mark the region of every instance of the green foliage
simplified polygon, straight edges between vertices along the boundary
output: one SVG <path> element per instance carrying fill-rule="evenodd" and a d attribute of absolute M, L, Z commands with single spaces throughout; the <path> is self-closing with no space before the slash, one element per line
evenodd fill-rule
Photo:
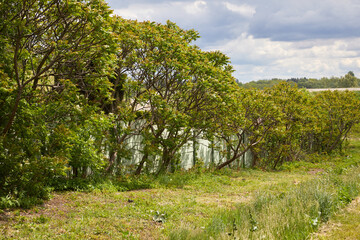
<path fill-rule="evenodd" d="M 0 158 L 0 196 L 19 200 L 19 206 L 29 205 L 38 198 L 47 198 L 49 193 L 47 186 L 50 180 L 57 177 L 65 176 L 70 167 L 93 168 L 92 172 L 99 170 L 103 164 L 102 154 L 95 147 L 94 138 L 98 136 L 94 130 L 92 136 L 85 134 L 85 130 L 92 130 L 87 119 L 96 118 L 96 101 L 102 96 L 107 96 L 110 85 L 106 76 L 110 70 L 112 57 L 115 49 L 109 30 L 110 11 L 103 1 L 46 1 L 40 0 L 29 2 L 7 1 L 0 4 L 1 15 L 0 56 L 0 147 L 1 151 Z"/>
<path fill-rule="evenodd" d="M 286 83 L 282 83 L 272 88 L 267 89 L 266 92 L 271 96 L 270 101 L 273 101 L 274 105 L 280 110 L 280 113 L 275 126 L 271 128 L 265 138 L 263 143 L 259 148 L 259 154 L 263 156 L 262 164 L 268 167 L 274 168 L 274 169 L 285 162 L 298 160 L 300 156 L 302 135 L 307 128 L 311 117 L 311 112 L 308 111 L 312 103 L 309 95 L 302 91 Z"/>
<path fill-rule="evenodd" d="M 286 82 L 286 80 L 276 79 L 272 79 L 270 80 L 264 80 L 252 81 L 238 86 L 240 86 L 247 89 L 257 89 L 264 90 L 265 88 L 269 88 L 279 84 L 283 82 Z"/>
<path fill-rule="evenodd" d="M 218 107 L 217 125 L 214 130 L 215 136 L 225 141 L 228 149 L 219 152 L 226 154 L 227 160 L 218 165 L 218 169 L 228 166 L 244 155 L 247 151 L 251 151 L 253 158 L 252 165 L 275 169 L 286 163 L 311 158 L 311 154 L 320 154 L 343 150 L 350 130 L 360 120 L 358 115 L 360 103 L 354 94 L 350 92 L 327 91 L 312 95 L 287 83 L 283 82 L 265 90 L 247 89 L 239 89 L 233 93 L 224 108 Z"/>
<path fill-rule="evenodd" d="M 358 188 L 357 183 L 351 182 L 353 183 L 349 183 L 342 185 L 338 191 L 338 197 L 339 201 L 344 202 L 342 203 L 347 204 L 354 200 L 355 195 L 356 196 L 358 196 L 360 190 Z"/>
<path fill-rule="evenodd" d="M 114 137 L 114 141 L 124 143 L 123 139 L 130 135 L 140 135 L 143 139 L 143 158 L 137 167 L 135 173 L 139 175 L 145 165 L 158 166 L 157 173 L 163 173 L 170 169 L 174 171 L 177 167 L 177 151 L 191 139 L 204 133 L 214 123 L 214 105 L 224 101 L 230 88 L 237 86 L 231 74 L 232 70 L 228 57 L 219 52 L 204 52 L 191 43 L 198 38 L 198 34 L 193 30 L 184 30 L 178 27 L 175 23 L 169 22 L 162 24 L 151 22 L 140 22 L 125 20 L 117 16 L 114 20 L 114 31 L 117 35 L 121 49 L 118 56 L 118 67 L 116 71 L 118 78 L 113 80 L 120 88 L 113 92 L 114 102 L 129 110 L 122 112 L 116 105 L 113 111 L 131 132 L 125 132 L 117 127 L 118 136 Z M 128 78 L 121 78 L 125 73 Z M 154 164 L 154 159 L 160 160 Z M 154 158 L 158 154 L 161 158 Z M 114 149 L 113 154 L 118 150 Z"/>
<path fill-rule="evenodd" d="M 315 140 L 310 147 L 314 150 L 320 152 L 325 152 L 329 153 L 335 150 L 342 150 L 343 145 L 352 127 L 359 122 L 360 101 L 356 97 L 354 93 L 346 91 L 345 92 L 333 91 L 325 91 L 315 95 L 315 103 L 313 112 L 315 113 L 315 120 L 313 129 L 309 132 Z"/>
<path fill-rule="evenodd" d="M 148 176 L 144 175 L 146 176 L 132 177 L 125 177 L 118 179 L 117 178 L 116 184 L 117 188 L 122 191 L 136 190 L 141 189 L 146 189 L 153 188 L 154 186 L 154 179 L 150 176 Z"/>
<path fill-rule="evenodd" d="M 8 195 L 9 196 L 0 197 L 0 209 L 11 208 L 15 208 L 20 206 L 19 200 L 17 199 L 15 199 Z"/>
<path fill-rule="evenodd" d="M 49 130 L 45 127 L 40 127 L 45 125 L 42 108 L 31 107 L 25 104 L 20 104 L 21 114 L 14 124 L 13 131 L 5 136 L 1 137 L 0 147 L 3 153 L 0 157 L 0 161 L 2 165 L 1 172 L 0 182 L 2 186 L 1 193 L 2 196 L 8 195 L 21 198 L 27 196 L 45 198 L 48 196 L 48 191 L 46 188 L 46 182 L 50 179 L 55 176 L 64 174 L 66 169 L 65 165 L 67 161 L 61 155 L 41 154 L 46 148 L 46 143 L 43 141 L 45 136 L 49 136 Z"/>
<path fill-rule="evenodd" d="M 185 185 L 195 181 L 200 178 L 201 178 L 201 173 L 197 172 L 193 172 L 175 171 L 177 172 L 164 174 L 158 176 L 154 180 L 159 186 L 167 188 L 183 188 Z"/>
<path fill-rule="evenodd" d="M 254 89 L 245 90 L 237 89 L 232 98 L 224 108 L 219 108 L 219 114 L 217 123 L 216 136 L 225 141 L 228 149 L 223 153 L 227 155 L 227 160 L 223 163 L 219 164 L 217 168 L 220 169 L 245 155 L 247 151 L 252 151 L 253 155 L 260 144 L 261 145 L 268 134 L 277 124 L 279 120 L 281 112 L 276 107 L 276 106 L 272 100 L 273 96 L 265 92 Z M 253 165 L 257 164 L 255 159 Z"/>

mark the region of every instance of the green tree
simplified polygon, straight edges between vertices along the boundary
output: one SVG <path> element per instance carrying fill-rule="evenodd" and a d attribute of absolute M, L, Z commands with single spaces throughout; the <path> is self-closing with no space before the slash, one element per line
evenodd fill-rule
<path fill-rule="evenodd" d="M 196 135 L 203 133 L 212 115 L 208 113 L 212 110 L 212 101 L 220 101 L 221 97 L 218 93 L 222 90 L 226 91 L 226 87 L 230 84 L 237 85 L 231 75 L 232 70 L 227 57 L 218 52 L 203 52 L 190 43 L 199 37 L 194 30 L 184 31 L 173 23 L 169 22 L 163 25 L 146 22 L 144 26 L 145 30 L 141 38 L 147 48 L 137 50 L 137 68 L 132 74 L 133 79 L 142 82 L 144 90 L 143 99 L 146 99 L 146 105 L 149 109 L 147 117 L 149 132 L 149 142 L 161 149 L 161 160 L 158 171 L 165 172 L 171 164 L 174 168 L 177 163 L 176 154 L 180 148 Z"/>
<path fill-rule="evenodd" d="M 20 100 L 34 96 L 33 92 L 37 90 L 47 91 L 56 89 L 60 91 L 63 86 L 58 79 L 69 79 L 76 80 L 76 85 L 88 94 L 96 89 L 103 94 L 107 92 L 109 85 L 104 77 L 104 72 L 107 68 L 111 54 L 106 54 L 113 50 L 110 46 L 111 40 L 108 23 L 111 13 L 104 1 L 75 1 L 45 0 L 29 1 L 10 1 L 1 1 L 0 34 L 1 49 L 1 66 L 3 71 L 8 77 L 14 92 L 14 98 L 11 102 L 10 112 L 2 116 L 1 134 L 5 135 L 10 130 L 17 113 Z"/>
<path fill-rule="evenodd" d="M 266 156 L 264 159 L 266 165 L 275 168 L 279 166 L 284 162 L 297 160 L 302 152 L 301 145 L 301 141 L 303 132 L 306 131 L 308 125 L 311 120 L 311 113 L 308 108 L 310 101 L 309 94 L 286 83 L 282 83 L 266 90 L 267 94 L 271 95 L 272 100 L 276 106 L 282 113 L 281 118 L 276 127 L 272 129 L 267 136 L 264 143 L 261 147 L 263 152 Z"/>
<path fill-rule="evenodd" d="M 177 153 L 180 148 L 196 135 L 204 133 L 213 114 L 205 114 L 215 110 L 212 103 L 221 99 L 219 92 L 226 90 L 226 86 L 232 85 L 237 86 L 231 75 L 232 70 L 227 57 L 219 52 L 203 52 L 197 47 L 191 44 L 199 36 L 195 30 L 183 30 L 171 21 L 164 25 L 151 22 L 138 22 L 125 20 L 118 18 L 118 27 L 116 31 L 119 37 L 122 51 L 119 52 L 117 76 L 127 76 L 119 82 L 124 93 L 121 102 L 125 104 L 131 115 L 118 112 L 120 121 L 125 123 L 126 129 L 130 129 L 131 133 L 124 133 L 123 136 L 140 134 L 143 138 L 143 157 L 135 170 L 138 175 L 144 165 L 153 165 L 150 161 L 150 156 L 161 154 L 158 172 L 165 172 L 169 166 L 175 167 L 177 163 Z"/>
<path fill-rule="evenodd" d="M 44 197 L 44 190 L 50 179 L 64 174 L 69 163 L 75 172 L 77 168 L 74 160 L 79 157 L 79 152 L 74 149 L 85 144 L 95 144 L 88 135 L 75 135 L 83 126 L 91 128 L 87 119 L 101 115 L 96 115 L 98 100 L 107 96 L 111 85 L 107 77 L 111 72 L 113 54 L 116 48 L 110 31 L 109 22 L 111 12 L 106 4 L 102 1 L 95 0 L 83 1 L 38 0 L 14 1 L 10 0 L 0 2 L 0 91 L 4 94 L 0 94 L 0 146 L 2 154 L 0 156 L 1 172 L 0 176 L 1 194 L 10 194 L 16 197 L 23 196 Z M 85 164 L 82 168 L 94 166 L 100 155 L 98 150 L 90 148 L 91 153 L 84 154 L 93 157 L 90 161 L 94 160 L 93 164 Z"/>
<path fill-rule="evenodd" d="M 352 71 L 349 71 L 345 76 L 339 79 L 338 87 L 347 88 L 356 87 L 358 84 L 358 79 L 357 79 Z"/>
<path fill-rule="evenodd" d="M 314 111 L 316 118 L 316 124 L 314 128 L 315 132 L 313 134 L 315 141 L 313 148 L 319 152 L 325 152 L 329 153 L 337 149 L 341 150 L 351 128 L 360 121 L 360 102 L 355 93 L 347 91 L 324 91 L 315 96 L 315 107 Z"/>
<path fill-rule="evenodd" d="M 254 155 L 253 165 L 255 165 L 257 159 L 255 150 L 263 141 L 271 129 L 276 126 L 279 119 L 279 114 L 280 114 L 273 103 L 270 95 L 261 90 L 253 89 L 237 89 L 228 105 L 218 109 L 218 117 L 217 121 L 218 127 L 216 137 L 225 141 L 227 149 L 224 153 L 227 157 L 226 161 L 218 164 L 217 169 L 220 169 L 231 164 L 236 160 L 240 159 L 248 151 L 252 151 Z"/>

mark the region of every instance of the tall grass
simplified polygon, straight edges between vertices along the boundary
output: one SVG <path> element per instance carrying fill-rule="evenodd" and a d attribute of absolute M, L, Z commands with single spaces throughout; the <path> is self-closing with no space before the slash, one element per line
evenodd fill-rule
<path fill-rule="evenodd" d="M 353 198 L 359 194 L 360 188 L 360 167 L 353 167 L 339 173 L 334 172 L 324 174 L 322 177 L 296 185 L 294 184 L 287 192 L 258 192 L 254 202 L 238 205 L 235 209 L 229 210 L 225 210 L 213 217 L 207 226 L 203 229 L 193 229 L 191 226 L 175 230 L 170 234 L 170 239 L 275 239 L 306 239 L 310 233 L 316 231 L 318 227 L 322 222 L 326 222 L 339 208 L 350 202 Z"/>

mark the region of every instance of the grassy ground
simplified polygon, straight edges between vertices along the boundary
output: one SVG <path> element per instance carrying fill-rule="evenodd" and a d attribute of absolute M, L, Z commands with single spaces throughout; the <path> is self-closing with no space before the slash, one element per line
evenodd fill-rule
<path fill-rule="evenodd" d="M 123 192 L 118 192 L 115 188 L 105 187 L 101 190 L 97 189 L 90 192 L 66 192 L 54 193 L 53 198 L 41 206 L 34 207 L 28 210 L 0 211 L 0 239 L 169 239 L 189 239 L 216 236 L 223 239 L 234 239 L 234 235 L 230 236 L 236 224 L 238 236 L 242 236 L 238 229 L 260 227 L 259 231 L 252 229 L 246 238 L 253 239 L 264 236 L 259 233 L 271 230 L 269 226 L 262 225 L 262 219 L 273 223 L 286 222 L 283 215 L 272 214 L 273 218 L 266 220 L 270 209 L 278 209 L 277 212 L 283 212 L 281 204 L 293 205 L 292 193 L 301 195 L 305 186 L 313 186 L 314 181 L 319 183 L 319 179 L 327 178 L 328 173 L 338 176 L 336 180 L 339 184 L 349 176 L 360 176 L 360 168 L 354 168 L 350 171 L 348 167 L 354 164 L 360 160 L 360 145 L 358 141 L 350 150 L 351 155 L 344 157 L 335 157 L 330 161 L 326 159 L 320 163 L 299 163 L 285 166 L 283 171 L 275 172 L 266 172 L 259 170 L 224 171 L 220 173 L 202 172 L 178 173 L 174 175 L 162 176 L 151 184 L 157 188 Z M 304 212 L 306 219 L 306 227 L 311 230 L 318 229 L 317 218 L 308 218 Z M 231 224 L 234 213 L 247 215 L 246 224 L 242 224 L 238 222 Z M 312 210 L 317 213 L 318 205 Z M 327 201 L 333 200 L 325 198 L 325 208 Z M 267 209 L 266 211 L 256 212 L 260 209 Z M 331 191 L 330 196 L 336 196 Z M 348 198 L 348 194 L 343 195 Z"/>
<path fill-rule="evenodd" d="M 192 225 L 200 228 L 206 226 L 211 217 L 223 209 L 229 209 L 238 203 L 252 201 L 255 191 L 262 191 L 277 192 L 284 191 L 290 186 L 312 178 L 316 175 L 311 174 L 280 172 L 265 172 L 253 170 L 248 170 L 229 174 L 217 175 L 210 173 L 203 173 L 181 188 L 163 188 L 141 190 L 126 192 L 98 191 L 96 190 L 88 193 L 82 192 L 72 192 L 56 193 L 53 198 L 42 206 L 26 210 L 5 211 L 1 215 L 0 228 L 3 237 L 13 238 L 42 239 L 112 239 L 116 238 L 139 239 L 165 239 L 171 230 L 177 227 Z M 161 214 L 165 214 L 165 223 L 155 222 L 153 218 L 157 211 Z M 169 179 L 168 181 L 177 181 Z"/>
<path fill-rule="evenodd" d="M 360 224 L 360 198 L 357 198 L 347 207 L 334 216 L 330 221 L 321 227 L 318 233 L 314 234 L 312 238 L 313 240 L 318 239 L 325 239 L 334 240 L 343 239 L 352 240 L 356 240 L 360 239 L 360 230 L 359 232 Z"/>

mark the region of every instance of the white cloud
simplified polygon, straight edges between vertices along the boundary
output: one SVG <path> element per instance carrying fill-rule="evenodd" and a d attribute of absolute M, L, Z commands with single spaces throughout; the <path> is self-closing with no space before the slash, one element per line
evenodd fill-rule
<path fill-rule="evenodd" d="M 123 9 L 115 9 L 113 13 L 127 19 L 138 20 L 145 20 L 152 19 L 155 14 L 155 10 L 150 8 L 141 8 L 141 6 L 135 5 L 131 6 L 131 7 Z"/>
<path fill-rule="evenodd" d="M 255 38 L 251 35 L 243 34 L 239 37 L 220 45 L 209 48 L 209 50 L 213 50 L 217 49 L 223 52 L 229 56 L 234 64 L 236 71 L 233 76 L 244 82 L 260 79 L 302 77 L 313 77 L 320 78 L 326 76 L 340 76 L 351 70 L 355 71 L 360 69 L 360 53 L 352 49 L 351 43 L 360 41 L 360 38 L 352 39 L 331 39 L 319 41 L 305 41 L 296 43 L 280 41 L 273 41 L 267 38 Z"/>
<path fill-rule="evenodd" d="M 182 4 L 184 8 L 187 13 L 195 15 L 205 11 L 207 6 L 207 3 L 204 1 L 194 1 L 196 2 L 188 3 L 183 3 L 183 2 L 179 4 L 179 3 L 175 5 L 181 6 Z"/>
<path fill-rule="evenodd" d="M 165 4 L 159 3 L 157 4 L 132 4 L 126 7 L 127 8 L 122 8 L 114 9 L 114 14 L 118 15 L 124 18 L 129 19 L 143 21 L 147 20 L 156 21 L 162 20 L 162 14 L 160 14 L 164 12 L 168 9 L 171 8 L 171 4 Z"/>
<path fill-rule="evenodd" d="M 169 19 L 173 21 L 177 20 L 178 23 L 189 21 L 203 17 L 207 10 L 207 4 L 205 1 L 200 0 L 191 2 L 183 1 L 173 1 L 156 3 L 150 4 L 152 3 L 129 4 L 126 8 L 122 8 L 114 9 L 114 14 L 121 16 L 125 18 L 142 21 L 145 20 L 164 22 Z"/>
<path fill-rule="evenodd" d="M 122 17 L 140 20 L 149 20 L 164 23 L 169 19 L 185 29 L 197 29 L 202 37 L 197 43 L 204 50 L 219 49 L 230 57 L 236 71 L 233 75 L 241 81 L 248 81 L 261 79 L 301 77 L 319 77 L 341 76 L 352 70 L 358 77 L 360 73 L 360 14 L 360 0 L 325 0 L 321 1 L 307 0 L 278 0 L 274 1 L 264 0 L 173 0 L 125 0 L 121 1 L 109 0 L 119 7 L 114 12 Z"/>
<path fill-rule="evenodd" d="M 255 8 L 252 6 L 246 4 L 238 5 L 227 2 L 222 3 L 224 4 L 227 9 L 233 12 L 240 14 L 241 16 L 249 18 L 253 16 L 256 12 Z"/>

